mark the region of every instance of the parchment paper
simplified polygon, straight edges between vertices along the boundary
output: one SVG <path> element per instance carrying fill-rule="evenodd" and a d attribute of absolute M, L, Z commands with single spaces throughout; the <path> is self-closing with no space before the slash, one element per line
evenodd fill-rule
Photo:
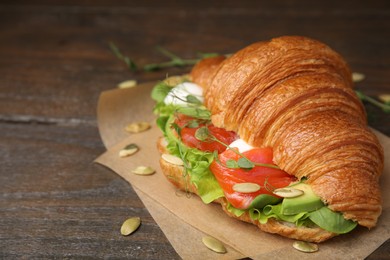
<path fill-rule="evenodd" d="M 150 92 L 154 83 L 140 85 L 130 89 L 119 89 L 103 92 L 100 97 L 98 107 L 98 124 L 101 137 L 108 151 L 96 159 L 97 162 L 111 169 L 130 183 L 137 193 L 174 248 L 183 259 L 235 259 L 245 257 L 256 259 L 322 259 L 326 257 L 330 259 L 362 259 L 367 256 L 390 237 L 390 200 L 389 196 L 390 184 L 390 168 L 389 164 L 390 146 L 390 138 L 380 133 L 375 131 L 385 149 L 385 170 L 380 180 L 383 198 L 383 211 L 376 228 L 369 230 L 360 226 L 349 234 L 341 235 L 320 244 L 320 250 L 313 254 L 301 253 L 292 248 L 293 240 L 279 236 L 262 232 L 256 227 L 229 217 L 224 213 L 218 204 L 204 205 L 197 196 L 190 196 L 177 191 L 164 177 L 159 167 L 159 154 L 156 148 L 156 140 L 162 134 L 154 123 L 155 115 L 151 112 L 154 104 L 150 97 Z M 211 235 L 227 244 L 228 254 L 217 254 L 204 247 L 201 240 L 205 234 Z M 133 121 L 149 121 L 152 125 L 151 129 L 143 133 L 131 134 L 125 132 L 124 127 Z M 124 147 L 131 143 L 135 143 L 140 147 L 140 151 L 131 157 L 120 158 L 117 153 Z M 140 165 L 150 166 L 158 170 L 155 175 L 148 176 L 139 176 L 131 173 L 131 170 Z"/>

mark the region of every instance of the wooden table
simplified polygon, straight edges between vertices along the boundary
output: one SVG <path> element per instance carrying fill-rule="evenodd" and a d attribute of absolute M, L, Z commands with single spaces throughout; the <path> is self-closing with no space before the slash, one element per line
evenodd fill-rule
<path fill-rule="evenodd" d="M 114 42 L 122 51 L 140 64 L 165 61 L 165 57 L 154 50 L 159 45 L 183 57 L 193 57 L 198 52 L 231 53 L 250 43 L 286 34 L 306 35 L 324 41 L 342 54 L 355 72 L 365 73 L 366 79 L 356 87 L 372 97 L 390 92 L 390 1 L 308 1 L 225 1 L 213 4 L 208 1 L 87 1 L 54 1 L 42 0 L 10 1 L 2 0 L 0 6 L 0 258 L 85 258 L 180 259 L 171 245 L 136 195 L 131 186 L 111 171 L 91 162 L 105 150 L 97 131 L 96 106 L 100 92 L 116 87 L 117 83 L 130 79 L 145 82 L 164 78 L 167 73 L 171 75 L 186 72 L 189 68 L 176 68 L 153 72 L 132 72 L 110 52 L 109 42 Z M 372 106 L 368 106 L 370 126 L 390 136 L 390 116 Z M 123 237 L 118 233 L 122 221 L 131 214 L 143 218 L 143 227 L 130 237 Z M 385 256 L 390 252 L 387 245 L 378 256 Z"/>

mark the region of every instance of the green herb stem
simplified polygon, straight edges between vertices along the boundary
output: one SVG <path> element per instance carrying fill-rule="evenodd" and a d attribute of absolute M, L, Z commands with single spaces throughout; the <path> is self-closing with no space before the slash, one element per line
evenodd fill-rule
<path fill-rule="evenodd" d="M 125 63 L 130 70 L 135 71 L 136 71 L 138 66 L 137 66 L 135 62 L 128 57 L 123 55 L 117 46 L 112 42 L 110 42 L 109 45 L 111 50 L 116 57 Z"/>
<path fill-rule="evenodd" d="M 196 64 L 201 59 L 184 59 L 163 48 L 159 46 L 157 46 L 157 50 L 163 55 L 171 59 L 170 61 L 159 63 L 154 63 L 145 65 L 143 68 L 146 71 L 150 71 L 167 68 L 172 67 L 180 67 L 192 65 Z"/>
<path fill-rule="evenodd" d="M 173 60 L 179 60 L 182 59 L 178 56 L 169 51 L 164 48 L 160 47 L 162 46 L 158 46 L 156 47 L 157 51 L 158 51 L 165 56 Z"/>
<path fill-rule="evenodd" d="M 220 55 L 217 53 L 198 53 L 199 58 L 187 59 L 182 58 L 160 46 L 157 46 L 156 48 L 158 52 L 170 59 L 171 60 L 159 63 L 153 63 L 144 65 L 143 68 L 144 71 L 153 71 L 173 67 L 179 67 L 190 66 L 194 65 L 204 58 L 215 57 Z M 114 55 L 119 59 L 125 63 L 130 70 L 134 71 L 138 70 L 138 66 L 133 60 L 126 56 L 122 54 L 118 47 L 112 42 L 109 42 L 109 46 Z"/>
<path fill-rule="evenodd" d="M 382 109 L 384 112 L 389 113 L 390 113 L 390 104 L 384 103 L 381 102 L 371 97 L 366 95 L 363 93 L 359 91 L 356 91 L 356 93 L 358 96 L 362 101 L 366 101 L 377 107 Z"/>

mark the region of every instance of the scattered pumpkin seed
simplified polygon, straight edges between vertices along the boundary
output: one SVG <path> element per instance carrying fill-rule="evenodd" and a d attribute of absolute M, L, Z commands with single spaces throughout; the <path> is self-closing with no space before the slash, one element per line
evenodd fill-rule
<path fill-rule="evenodd" d="M 233 190 L 237 192 L 244 193 L 250 193 L 255 192 L 260 190 L 261 186 L 255 183 L 238 183 L 234 185 L 233 186 Z"/>
<path fill-rule="evenodd" d="M 135 231 L 137 230 L 141 223 L 141 221 L 140 217 L 133 217 L 124 221 L 121 227 L 120 231 L 123 236 L 127 236 L 131 234 Z"/>
<path fill-rule="evenodd" d="M 121 89 L 130 88 L 131 88 L 137 85 L 137 81 L 135 80 L 128 80 L 124 81 L 118 84 L 117 87 Z"/>
<path fill-rule="evenodd" d="M 223 254 L 227 252 L 227 251 L 223 243 L 215 238 L 210 236 L 206 236 L 202 238 L 202 241 L 205 246 L 211 250 L 217 253 L 219 253 Z"/>
<path fill-rule="evenodd" d="M 180 158 L 176 156 L 174 156 L 170 154 L 162 154 L 162 159 L 169 163 L 180 166 L 183 166 L 184 164 L 183 160 Z"/>
<path fill-rule="evenodd" d="M 304 194 L 304 190 L 303 192 L 302 190 L 289 187 L 284 187 L 286 188 L 279 188 L 274 190 L 273 193 L 278 196 L 285 198 L 292 198 L 300 196 Z"/>
<path fill-rule="evenodd" d="M 132 155 L 138 151 L 138 149 L 124 149 L 119 151 L 119 156 L 122 158 L 128 157 L 128 156 Z"/>
<path fill-rule="evenodd" d="M 390 103 L 390 94 L 382 94 L 377 97 L 383 102 L 387 104 L 388 103 Z"/>
<path fill-rule="evenodd" d="M 365 79 L 365 75 L 361 73 L 355 72 L 353 72 L 352 75 L 352 81 L 355 82 L 359 82 L 364 80 Z"/>
<path fill-rule="evenodd" d="M 148 166 L 140 166 L 136 167 L 133 171 L 132 169 L 132 173 L 139 175 L 151 175 L 155 173 L 155 170 L 152 168 Z"/>
<path fill-rule="evenodd" d="M 183 82 L 188 80 L 188 75 L 183 75 L 179 76 L 172 76 L 168 77 L 164 80 L 164 84 L 165 83 L 170 86 L 174 86 L 173 87 Z"/>
<path fill-rule="evenodd" d="M 123 158 L 124 157 L 130 156 L 131 155 L 135 153 L 139 150 L 139 147 L 135 144 L 130 144 L 128 145 L 121 150 L 119 152 L 119 156 Z"/>
<path fill-rule="evenodd" d="M 138 145 L 134 144 L 136 143 L 132 143 L 130 144 L 125 146 L 123 149 L 139 149 Z"/>
<path fill-rule="evenodd" d="M 127 125 L 125 129 L 127 132 L 134 133 L 139 133 L 147 130 L 152 126 L 147 122 L 134 122 L 136 123 L 131 123 Z"/>
<path fill-rule="evenodd" d="M 293 246 L 296 250 L 307 253 L 310 253 L 318 251 L 318 245 L 313 243 L 302 241 L 295 241 L 293 244 Z"/>

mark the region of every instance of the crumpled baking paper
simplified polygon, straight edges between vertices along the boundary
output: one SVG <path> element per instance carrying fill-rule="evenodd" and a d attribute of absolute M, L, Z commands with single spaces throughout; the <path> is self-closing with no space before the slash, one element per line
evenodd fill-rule
<path fill-rule="evenodd" d="M 226 215 L 218 204 L 204 205 L 199 198 L 176 190 L 165 178 L 160 169 L 158 161 L 160 156 L 156 148 L 156 142 L 161 133 L 155 124 L 155 116 L 152 111 L 154 104 L 150 97 L 150 93 L 154 83 L 147 83 L 128 89 L 117 89 L 103 92 L 100 97 L 98 105 L 98 124 L 101 137 L 107 151 L 95 160 L 96 162 L 110 168 L 131 184 L 134 189 L 177 252 L 184 259 L 236 259 L 246 257 L 257 259 L 322 259 L 326 257 L 330 259 L 363 259 L 377 248 L 390 237 L 390 176 L 390 138 L 380 133 L 375 131 L 385 150 L 385 170 L 380 180 L 383 198 L 383 211 L 376 228 L 369 230 L 360 226 L 349 234 L 338 236 L 320 244 L 318 252 L 310 254 L 300 252 L 292 248 L 293 240 L 260 231 L 256 226 L 233 219 Z M 210 235 L 222 241 L 227 247 L 228 252 L 224 254 L 218 254 L 206 248 L 201 242 L 204 235 Z M 143 133 L 129 134 L 124 129 L 127 123 L 145 121 L 152 125 L 151 129 Z M 122 158 L 118 156 L 119 151 L 132 142 L 140 146 L 140 151 L 130 157 Z M 137 176 L 130 171 L 140 165 L 149 166 L 157 170 L 154 175 L 146 176 Z"/>

